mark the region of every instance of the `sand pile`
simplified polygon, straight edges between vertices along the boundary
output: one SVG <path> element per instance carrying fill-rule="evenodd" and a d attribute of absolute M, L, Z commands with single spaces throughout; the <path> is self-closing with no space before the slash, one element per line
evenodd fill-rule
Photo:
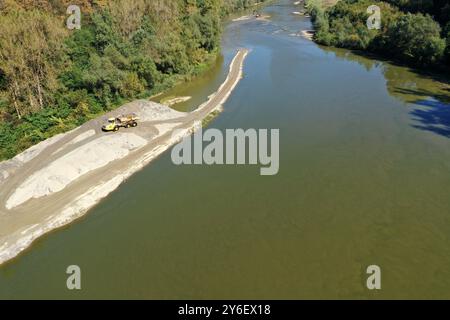
<path fill-rule="evenodd" d="M 69 145 L 76 144 L 89 138 L 95 135 L 95 130 L 91 129 L 81 134 L 76 137 L 70 142 L 69 141 Z"/>
<path fill-rule="evenodd" d="M 182 124 L 183 123 L 165 123 L 163 124 L 156 124 L 155 126 L 158 131 L 158 133 L 157 137 L 161 136 L 171 131 L 176 127 Z"/>
<path fill-rule="evenodd" d="M 128 155 L 130 151 L 144 146 L 147 142 L 146 140 L 133 133 L 120 133 L 113 135 L 103 136 L 88 143 L 74 150 L 53 162 L 46 167 L 36 172 L 23 182 L 21 186 L 13 193 L 6 203 L 6 208 L 11 209 L 33 198 L 39 198 L 62 190 L 69 184 L 85 174 L 96 169 L 100 168 L 117 159 L 120 159 Z"/>
<path fill-rule="evenodd" d="M 63 138 L 67 133 L 63 134 L 59 134 L 43 141 L 33 146 L 21 153 L 17 155 L 14 159 L 18 160 L 23 163 L 25 163 L 31 160 L 40 154 L 43 150 L 57 142 Z"/>
<path fill-rule="evenodd" d="M 158 103 L 146 100 L 138 100 L 127 104 L 122 107 L 118 109 L 118 114 L 123 113 L 129 113 L 134 112 L 140 117 L 141 121 L 147 122 L 148 121 L 160 121 L 169 120 L 186 116 L 186 113 L 176 111 L 164 105 L 158 104 Z"/>
<path fill-rule="evenodd" d="M 67 224 L 85 214 L 89 209 L 121 184 L 125 180 L 186 136 L 195 131 L 195 123 L 204 120 L 212 113 L 219 110 L 242 77 L 242 68 L 248 50 L 240 50 L 232 61 L 228 77 L 216 93 L 211 96 L 209 100 L 193 112 L 185 113 L 173 110 L 166 106 L 145 100 L 134 101 L 88 122 L 76 129 L 31 148 L 15 158 L 0 163 L 0 264 L 14 257 L 26 248 L 37 238 L 49 231 Z M 100 133 L 100 128 L 106 119 L 129 113 L 136 113 L 141 119 L 142 125 L 115 133 Z M 170 135 L 171 131 L 178 127 L 181 129 Z M 21 205 L 36 197 L 26 205 Z"/>
<path fill-rule="evenodd" d="M 188 101 L 193 97 L 188 96 L 184 96 L 182 97 L 177 97 L 165 100 L 162 100 L 161 103 L 162 104 L 170 107 L 176 104 L 177 104 Z"/>
<path fill-rule="evenodd" d="M 60 134 L 53 137 L 43 141 L 33 146 L 21 153 L 16 156 L 12 159 L 0 162 L 0 183 L 7 179 L 11 175 L 20 167 L 24 164 L 30 161 L 36 157 L 44 150 L 48 147 L 56 143 L 63 138 L 66 134 Z"/>

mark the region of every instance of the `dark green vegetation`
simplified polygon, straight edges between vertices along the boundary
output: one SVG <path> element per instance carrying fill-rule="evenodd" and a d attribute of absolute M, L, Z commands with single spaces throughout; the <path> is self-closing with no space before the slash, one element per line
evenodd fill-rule
<path fill-rule="evenodd" d="M 308 0 L 308 8 L 312 15 L 316 32 L 315 39 L 319 44 L 369 51 L 395 58 L 420 67 L 429 67 L 446 65 L 450 67 L 450 4 L 444 0 L 387 0 L 383 1 L 365 0 L 342 0 L 332 7 L 324 9 L 321 0 Z M 368 30 L 366 23 L 370 15 L 366 9 L 371 5 L 378 5 L 381 10 L 381 20 L 382 24 L 380 30 Z"/>
<path fill-rule="evenodd" d="M 262 0 L 154 0 L 112 1 L 92 0 L 74 1 L 82 8 L 82 26 L 80 30 L 69 31 L 65 26 L 69 1 L 49 1 L 6 0 L 0 4 L 0 159 L 10 158 L 30 146 L 54 135 L 72 129 L 88 120 L 116 107 L 127 100 L 151 95 L 201 72 L 218 56 L 221 31 L 221 19 L 230 12 L 248 7 Z"/>

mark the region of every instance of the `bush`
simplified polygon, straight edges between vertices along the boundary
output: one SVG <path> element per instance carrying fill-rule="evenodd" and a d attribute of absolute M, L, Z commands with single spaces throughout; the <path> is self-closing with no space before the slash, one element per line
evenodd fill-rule
<path fill-rule="evenodd" d="M 320 5 L 320 0 L 308 0 L 308 9 L 311 13 L 316 31 L 315 40 L 321 44 L 363 50 L 368 50 L 399 58 L 410 63 L 423 66 L 437 65 L 443 62 L 445 56 L 448 63 L 450 59 L 450 26 L 443 33 L 444 38 L 441 38 L 441 27 L 430 15 L 418 13 L 404 13 L 384 2 L 380 1 L 376 2 L 382 13 L 382 25 L 380 30 L 369 30 L 366 25 L 369 15 L 366 11 L 368 7 L 374 3 L 368 0 L 341 0 L 334 6 L 324 11 Z M 414 2 L 402 1 L 389 1 L 408 9 Z"/>
<path fill-rule="evenodd" d="M 449 21 L 444 29 L 443 35 L 446 40 L 445 58 L 448 65 L 450 65 L 450 23 Z"/>
<path fill-rule="evenodd" d="M 126 75 L 122 83 L 122 85 L 120 89 L 120 93 L 125 97 L 128 98 L 133 97 L 142 92 L 145 88 L 141 81 L 140 80 L 137 74 L 133 72 L 131 72 Z"/>
<path fill-rule="evenodd" d="M 422 65 L 434 64 L 440 62 L 443 56 L 445 48 L 445 41 L 440 38 L 441 27 L 429 16 L 421 14 L 413 14 L 409 13 L 402 16 L 394 22 L 387 32 L 387 37 L 394 54 L 400 58 L 404 58 Z"/>

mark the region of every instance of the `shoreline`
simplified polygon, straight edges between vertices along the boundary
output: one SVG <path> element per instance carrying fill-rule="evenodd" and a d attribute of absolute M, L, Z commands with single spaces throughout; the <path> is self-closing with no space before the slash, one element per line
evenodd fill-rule
<path fill-rule="evenodd" d="M 240 48 L 230 64 L 228 76 L 216 92 L 209 97 L 207 101 L 190 113 L 176 113 L 176 117 L 169 119 L 162 118 L 146 119 L 138 128 L 142 127 L 149 134 L 150 139 L 146 145 L 131 151 L 126 156 L 91 171 L 78 178 L 62 190 L 43 197 L 34 198 L 24 203 L 5 211 L 5 203 L 15 192 L 20 184 L 27 179 L 20 179 L 21 174 L 25 178 L 33 174 L 33 162 L 47 160 L 47 149 L 56 149 L 55 161 L 61 158 L 57 154 L 70 151 L 93 141 L 98 134 L 91 136 L 82 132 L 84 128 L 98 124 L 104 116 L 94 120 L 90 123 L 75 129 L 55 142 L 43 148 L 30 162 L 31 169 L 19 167 L 10 175 L 16 178 L 8 177 L 4 179 L 0 193 L 0 265 L 16 257 L 31 245 L 35 240 L 49 232 L 67 225 L 86 215 L 88 211 L 115 190 L 132 175 L 140 170 L 183 138 L 192 134 L 197 129 L 196 124 L 213 113 L 220 112 L 223 104 L 229 97 L 243 76 L 243 65 L 249 50 Z M 157 123 L 166 125 L 170 124 L 174 127 L 160 131 Z M 78 137 L 84 134 L 88 138 L 72 143 Z M 139 101 L 122 106 L 119 110 L 129 105 L 135 106 Z M 175 135 L 171 135 L 175 129 L 182 129 Z M 39 216 L 38 223 L 35 217 L 31 218 L 30 215 Z M 95 185 L 91 181 L 100 182 Z M 46 213 L 50 208 L 52 213 Z M 50 199 L 57 199 L 53 203 Z M 24 219 L 23 215 L 30 217 Z"/>
<path fill-rule="evenodd" d="M 314 41 L 314 39 L 315 31 L 313 30 L 302 30 L 301 33 L 302 37 L 308 40 L 313 41 Z"/>

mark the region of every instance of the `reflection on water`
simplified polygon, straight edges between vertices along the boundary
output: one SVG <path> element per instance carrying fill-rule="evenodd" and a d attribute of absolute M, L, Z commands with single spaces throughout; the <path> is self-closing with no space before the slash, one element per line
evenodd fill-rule
<path fill-rule="evenodd" d="M 407 107 L 411 108 L 410 112 L 413 122 L 412 126 L 415 128 L 432 132 L 445 137 L 450 137 L 450 81 L 443 76 L 411 69 L 403 66 L 399 66 L 389 63 L 366 57 L 362 54 L 358 54 L 343 49 L 322 47 L 323 50 L 341 59 L 356 62 L 362 66 L 368 71 L 378 67 L 386 80 L 386 88 L 390 95 L 406 103 Z"/>
<path fill-rule="evenodd" d="M 393 96 L 401 100 L 410 104 L 411 109 L 410 113 L 414 122 L 413 127 L 419 129 L 429 131 L 445 137 L 450 137 L 450 85 L 446 80 L 439 77 L 428 74 L 422 74 L 412 71 L 407 68 L 395 66 L 390 64 L 385 64 L 383 73 L 387 81 L 387 90 Z"/>
<path fill-rule="evenodd" d="M 213 93 L 213 87 L 219 85 L 220 81 L 224 81 L 224 70 L 224 59 L 223 55 L 219 55 L 217 59 L 212 63 L 211 67 L 200 75 L 178 85 L 164 93 L 150 99 L 161 104 L 166 100 L 181 97 L 192 97 L 192 99 L 170 106 L 174 109 L 185 112 L 191 111 L 198 107 L 202 102 L 206 101 L 208 96 Z"/>

